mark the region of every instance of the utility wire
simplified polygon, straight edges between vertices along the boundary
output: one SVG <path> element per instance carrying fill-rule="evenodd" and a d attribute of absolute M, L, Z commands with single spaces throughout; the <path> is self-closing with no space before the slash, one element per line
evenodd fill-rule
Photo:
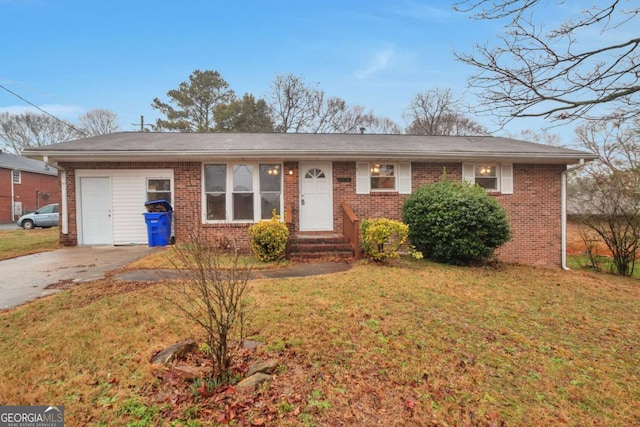
<path fill-rule="evenodd" d="M 6 91 L 15 96 L 26 103 L 32 106 L 38 110 L 56 120 L 69 127 L 80 134 L 86 137 L 90 136 L 85 132 L 79 129 L 67 122 L 57 117 L 41 108 L 35 104 L 29 101 L 23 97 L 7 88 L 0 83 L 0 88 Z"/>

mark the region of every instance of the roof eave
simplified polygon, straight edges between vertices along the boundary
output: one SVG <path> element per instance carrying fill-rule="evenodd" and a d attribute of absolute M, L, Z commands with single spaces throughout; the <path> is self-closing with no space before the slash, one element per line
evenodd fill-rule
<path fill-rule="evenodd" d="M 524 153 L 502 152 L 435 152 L 399 151 L 382 153 L 378 152 L 322 151 L 270 150 L 260 151 L 254 150 L 196 151 L 152 151 L 74 151 L 62 152 L 58 150 L 24 151 L 27 157 L 43 160 L 49 162 L 122 161 L 126 159 L 130 161 L 200 161 L 217 158 L 232 159 L 252 159 L 305 160 L 327 160 L 340 161 L 392 159 L 402 161 L 428 160 L 433 161 L 495 161 L 521 163 L 539 163 L 570 164 L 598 159 L 597 155 L 582 153 Z"/>

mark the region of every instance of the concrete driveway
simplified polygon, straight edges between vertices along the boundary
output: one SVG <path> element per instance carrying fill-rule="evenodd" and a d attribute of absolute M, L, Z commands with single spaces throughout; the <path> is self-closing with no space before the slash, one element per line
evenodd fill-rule
<path fill-rule="evenodd" d="M 16 306 L 32 300 L 39 297 L 55 293 L 56 289 L 44 289 L 49 285 L 60 283 L 78 283 L 103 278 L 107 272 L 120 268 L 133 261 L 163 248 L 141 246 L 84 246 L 72 247 L 0 261 L 0 310 Z"/>

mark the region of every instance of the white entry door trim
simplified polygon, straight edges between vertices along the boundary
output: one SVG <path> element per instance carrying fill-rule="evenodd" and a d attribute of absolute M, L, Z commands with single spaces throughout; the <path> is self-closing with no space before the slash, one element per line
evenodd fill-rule
<path fill-rule="evenodd" d="M 308 163 L 300 163 L 300 198 L 299 202 L 300 212 L 300 231 L 329 231 L 333 230 L 333 197 L 332 174 L 332 162 L 310 162 Z"/>

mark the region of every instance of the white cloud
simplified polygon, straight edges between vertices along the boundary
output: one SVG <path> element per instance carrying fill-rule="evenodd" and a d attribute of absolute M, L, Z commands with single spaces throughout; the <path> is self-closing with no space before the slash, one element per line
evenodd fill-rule
<path fill-rule="evenodd" d="M 366 79 L 388 68 L 392 63 L 392 61 L 396 55 L 395 49 L 392 47 L 385 47 L 373 53 L 373 57 L 368 61 L 364 68 L 355 71 L 354 76 L 359 79 Z"/>

